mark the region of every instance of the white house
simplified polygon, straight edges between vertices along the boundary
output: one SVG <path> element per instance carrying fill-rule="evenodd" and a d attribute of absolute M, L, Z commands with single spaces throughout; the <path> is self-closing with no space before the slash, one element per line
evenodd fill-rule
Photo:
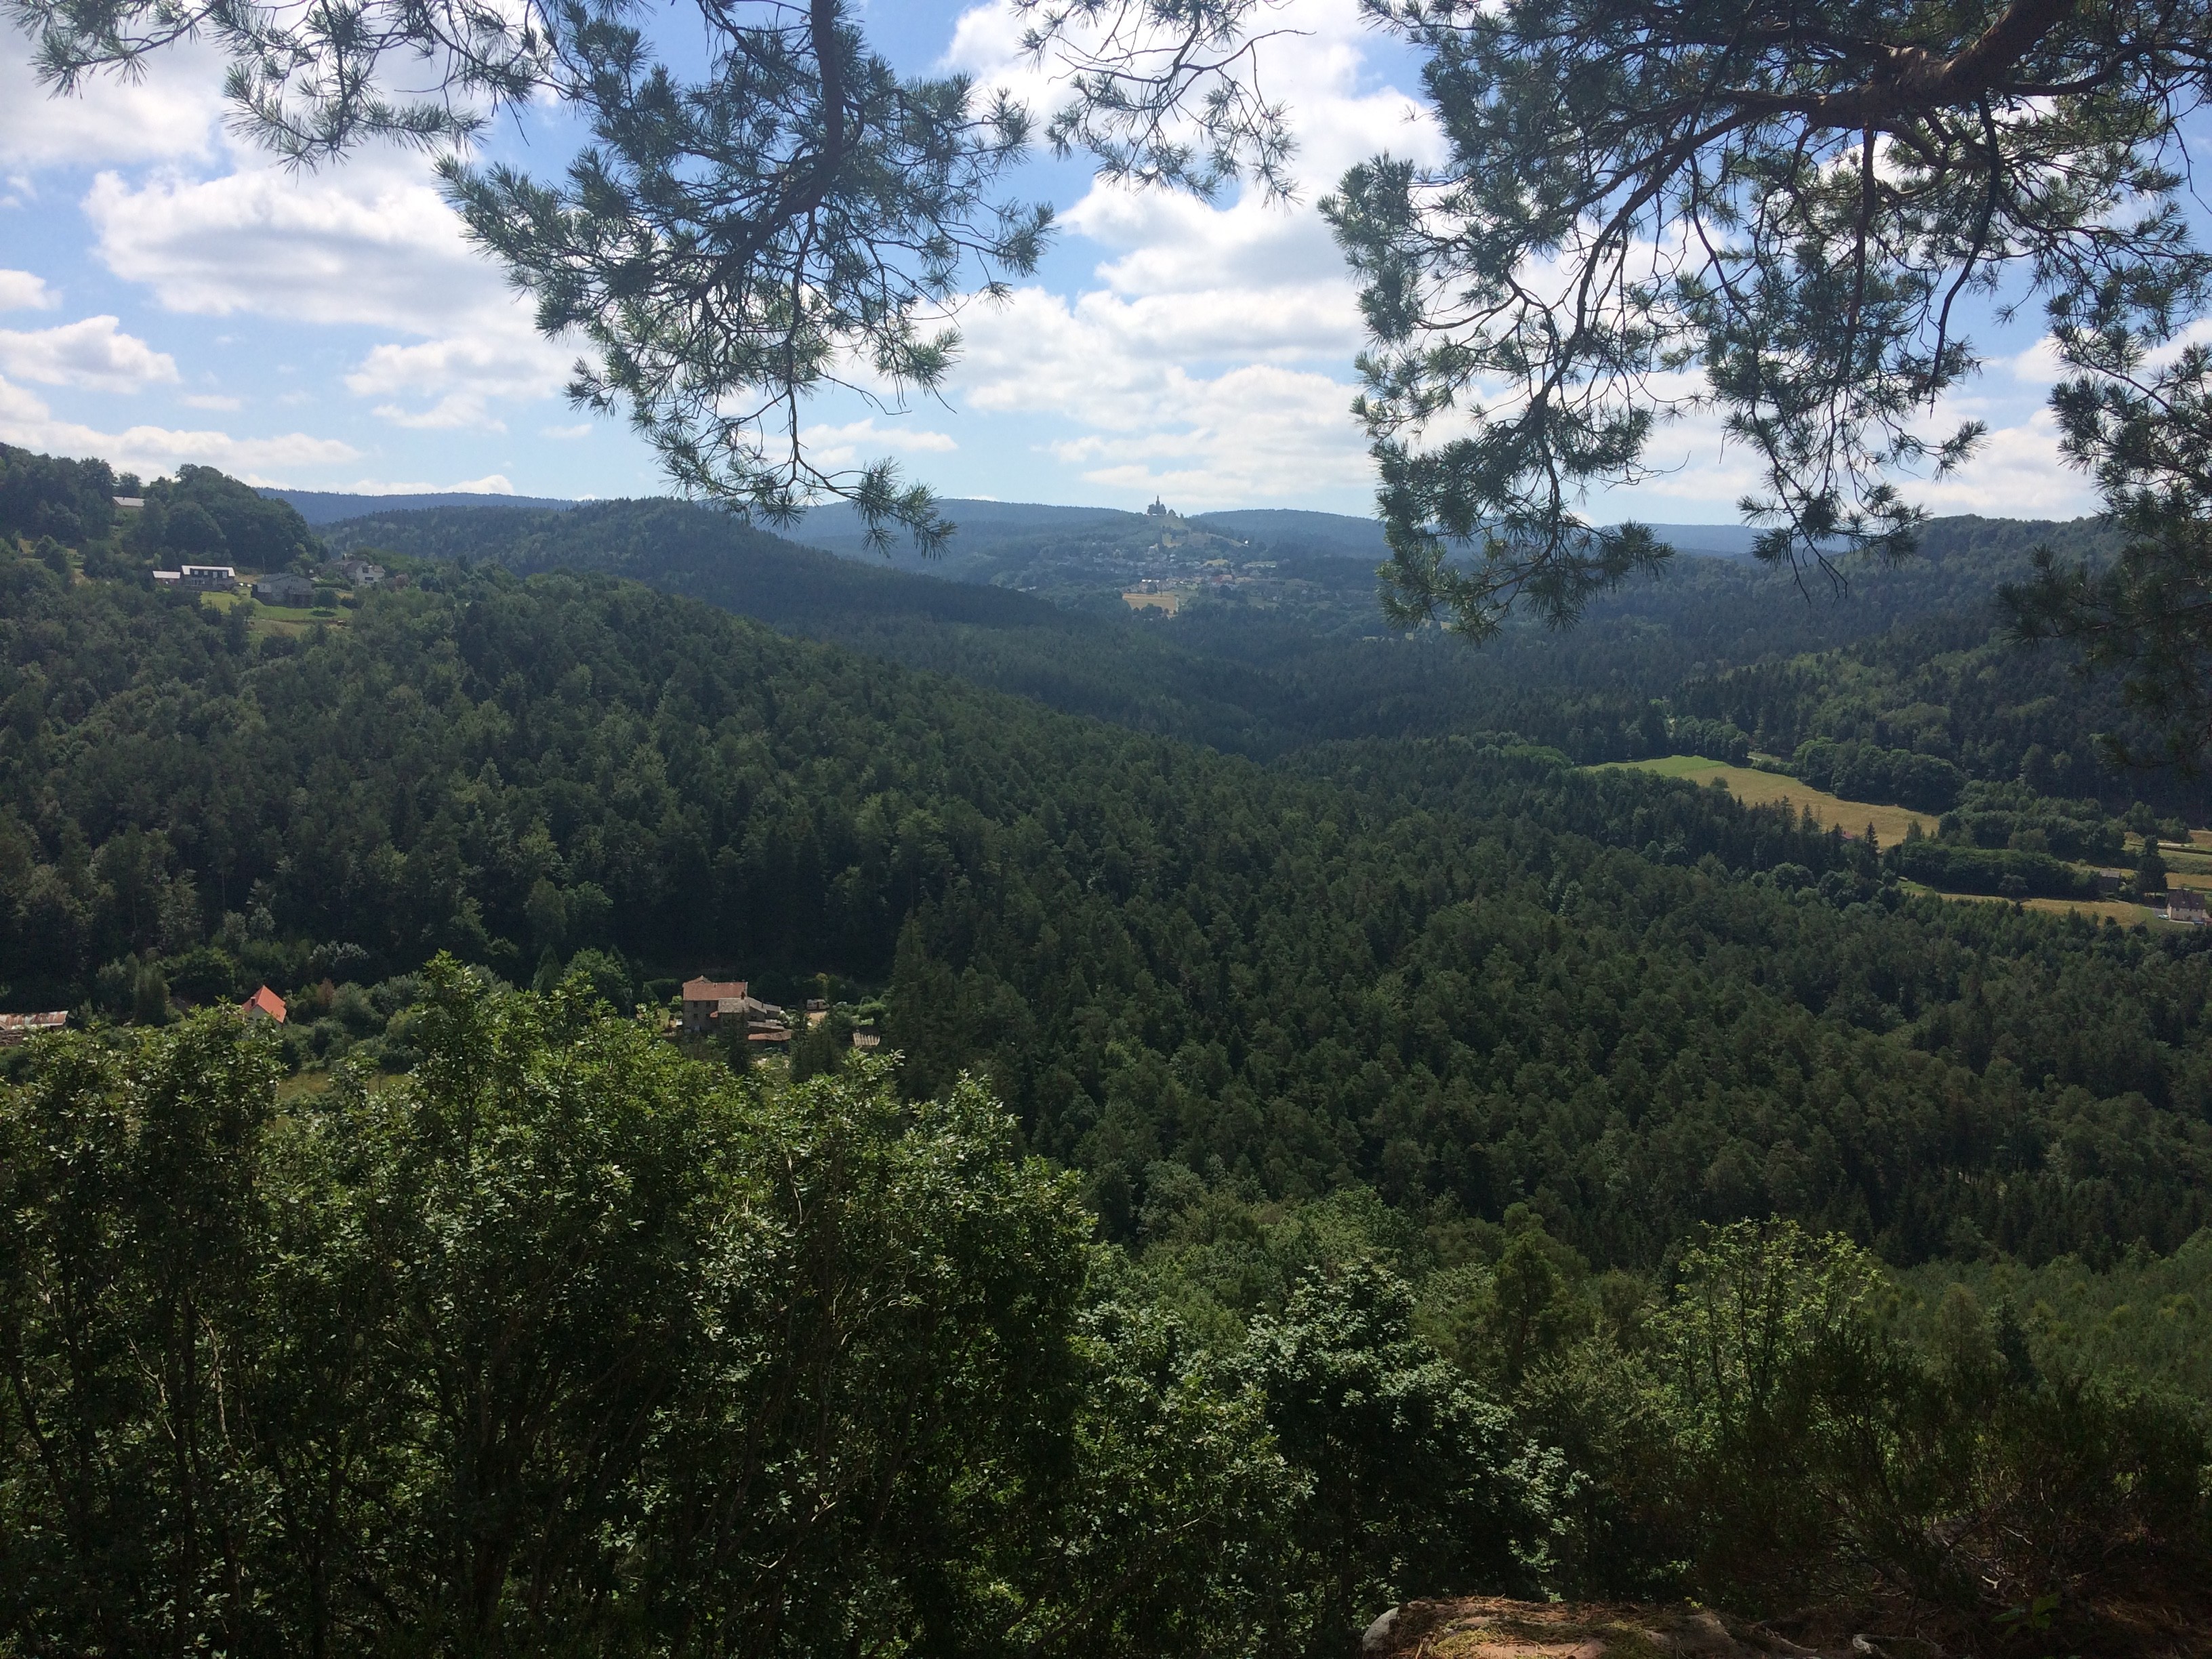
<path fill-rule="evenodd" d="M 349 556 L 337 561 L 335 568 L 342 578 L 349 585 L 355 586 L 374 586 L 382 582 L 387 574 L 384 568 L 369 561 L 357 557 Z"/>

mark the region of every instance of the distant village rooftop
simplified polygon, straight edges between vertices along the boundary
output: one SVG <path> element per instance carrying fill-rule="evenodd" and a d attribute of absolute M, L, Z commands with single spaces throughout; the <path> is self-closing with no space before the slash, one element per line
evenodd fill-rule
<path fill-rule="evenodd" d="M 68 1020 L 67 1010 L 46 1012 L 0 1014 L 0 1047 L 12 1047 L 22 1043 L 28 1036 L 64 1029 Z"/>
<path fill-rule="evenodd" d="M 283 1024 L 287 1020 L 288 1010 L 286 1001 L 264 983 L 250 997 L 239 1006 L 240 1015 L 248 1018 L 264 1018 Z"/>
<path fill-rule="evenodd" d="M 748 994 L 748 983 L 743 981 L 720 981 L 701 976 L 685 981 L 681 988 L 682 997 L 685 1002 L 717 1000 L 727 998 L 743 998 Z"/>

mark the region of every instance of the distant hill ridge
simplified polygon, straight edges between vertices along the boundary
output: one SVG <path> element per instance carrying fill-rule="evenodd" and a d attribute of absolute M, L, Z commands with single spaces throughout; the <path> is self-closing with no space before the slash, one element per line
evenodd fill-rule
<path fill-rule="evenodd" d="M 2094 551 L 2096 527 L 1952 518 L 1930 526 L 1923 557 L 1898 570 L 1868 571 L 1846 594 L 1795 582 L 1742 556 L 1691 556 L 1594 602 L 1582 628 L 1563 632 L 1517 624 L 1480 652 L 1430 634 L 1407 638 L 1389 629 L 1375 604 L 1373 560 L 1267 544 L 1280 584 L 1252 595 L 1235 586 L 1187 605 L 1171 625 L 1133 616 L 1118 589 L 1071 590 L 1065 603 L 989 581 L 988 552 L 967 555 L 983 579 L 951 580 L 957 555 L 930 570 L 903 561 L 804 547 L 695 504 L 662 499 L 582 503 L 566 512 L 394 511 L 324 527 L 327 545 L 437 559 L 496 562 L 524 574 L 564 569 L 628 577 L 756 618 L 771 627 L 1033 699 L 1060 709 L 1265 760 L 1323 743 L 1510 730 L 1589 763 L 1649 753 L 1641 732 L 1653 698 L 1676 697 L 1732 670 L 1767 663 L 1773 672 L 1747 689 L 1802 725 L 1794 699 L 1818 698 L 1787 660 L 1903 629 L 1932 629 L 1923 652 L 1969 650 L 1989 638 L 1990 590 L 2025 570 L 2030 548 L 2048 540 L 2067 553 Z M 2044 720 L 2050 750 L 2087 750 L 2074 730 L 2108 729 L 2113 718 L 2072 696 L 2065 737 Z M 1133 533 L 1112 522 L 1037 534 L 1041 542 Z M 2069 687 L 2054 659 L 2018 702 Z M 1733 691 L 1697 717 L 1734 719 Z M 2017 769 L 2021 737 L 1998 773 Z M 1255 543 L 1273 526 L 1245 526 Z"/>
<path fill-rule="evenodd" d="M 453 492 L 385 495 L 316 491 L 264 487 L 260 494 L 290 504 L 309 525 L 319 526 L 362 516 L 385 513 L 459 507 L 474 507 L 538 511 L 566 509 L 580 504 L 573 500 L 474 492 Z"/>
<path fill-rule="evenodd" d="M 1389 556 L 1380 523 L 1373 519 L 1307 509 L 1234 508 L 1190 515 L 1190 523 L 1225 534 L 1276 545 L 1308 547 L 1313 551 L 1378 560 Z M 378 495 L 265 488 L 260 493 L 289 502 L 313 526 L 396 513 L 459 507 L 533 511 L 565 509 L 583 504 L 574 500 L 469 492 Z M 1003 501 L 980 498 L 947 498 L 939 504 L 945 516 L 956 524 L 955 544 L 974 544 L 1143 520 L 1144 514 L 1111 507 Z M 841 556 L 878 555 L 867 546 L 860 517 L 848 503 L 837 502 L 811 509 L 782 536 Z M 1648 527 L 1681 552 L 1728 557 L 1748 557 L 1758 531 L 1741 525 L 1653 525 Z M 892 554 L 895 563 L 912 552 L 895 538 Z"/>

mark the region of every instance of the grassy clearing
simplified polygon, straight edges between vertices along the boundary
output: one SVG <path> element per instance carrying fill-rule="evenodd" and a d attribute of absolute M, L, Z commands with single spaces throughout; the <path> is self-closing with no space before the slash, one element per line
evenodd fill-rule
<path fill-rule="evenodd" d="M 1156 608 L 1171 617 L 1178 613 L 1182 597 L 1180 592 L 1171 591 L 1157 592 L 1126 592 L 1121 596 L 1133 611 Z"/>
<path fill-rule="evenodd" d="M 1903 839 L 1910 824 L 1917 821 L 1923 833 L 1932 835 L 1937 827 L 1936 816 L 1895 806 L 1850 801 L 1814 788 L 1794 778 L 1692 756 L 1672 756 L 1619 764 L 1665 776 L 1682 777 L 1701 784 L 1720 781 L 1739 800 L 1752 805 L 1787 799 L 1800 814 L 1809 810 L 1822 825 L 1841 825 L 1847 836 L 1858 836 L 1870 823 L 1882 845 L 1889 846 Z"/>
<path fill-rule="evenodd" d="M 308 625 L 319 622 L 327 626 L 343 626 L 346 619 L 341 611 L 332 607 L 310 608 L 272 606 L 257 600 L 252 603 L 253 617 L 258 622 L 283 623 Z"/>
<path fill-rule="evenodd" d="M 349 623 L 343 611 L 336 608 L 282 607 L 267 605 L 243 592 L 210 592 L 201 595 L 201 604 L 226 611 L 242 609 L 247 613 L 249 629 L 255 634 L 301 635 L 318 624 L 331 628 L 344 628 Z"/>
<path fill-rule="evenodd" d="M 1678 777 L 1693 777 L 1701 781 L 1706 781 L 1706 775 L 1734 772 L 1739 769 L 1723 763 L 1696 756 L 1670 756 L 1624 763 L 1631 769 L 1646 771 L 1657 775 Z"/>
<path fill-rule="evenodd" d="M 305 635 L 317 626 L 339 629 L 349 625 L 344 617 L 333 611 L 268 606 L 256 601 L 247 626 L 253 634 Z"/>
<path fill-rule="evenodd" d="M 2023 901 L 2025 908 L 2049 914 L 2060 915 L 2076 914 L 2093 921 L 2111 920 L 2125 927 L 2148 922 L 2171 926 L 2144 905 L 2120 900 L 2073 900 L 2037 896 Z"/>
<path fill-rule="evenodd" d="M 2079 915 L 2094 922 L 2108 919 L 2124 927 L 2146 923 L 2162 927 L 2184 924 L 2171 924 L 2144 905 L 2122 900 L 2082 900 L 2033 896 L 2020 902 L 2024 908 L 2048 915 Z M 1908 880 L 1899 884 L 1905 891 L 1916 896 L 1930 896 L 1960 903 L 2003 904 L 2014 902 L 1994 895 L 1948 892 Z"/>
<path fill-rule="evenodd" d="M 1850 801 L 1813 788 L 1792 778 L 1695 757 L 1674 756 L 1620 764 L 1662 775 L 1686 778 L 1701 784 L 1719 781 L 1740 800 L 1750 805 L 1785 799 L 1802 813 L 1809 808 L 1822 824 L 1843 824 L 1848 836 L 1857 836 L 1870 822 L 1884 847 L 1902 840 L 1910 823 L 1918 821 L 1924 834 L 1933 834 L 1937 826 L 1935 816 L 1894 806 Z M 2024 901 L 2025 908 L 2051 915 L 2077 914 L 2093 920 L 2110 919 L 2124 927 L 2147 922 L 2171 926 L 2145 906 L 2120 900 L 2078 900 L 2037 897 Z M 2212 891 L 2212 860 L 2188 860 L 2188 869 L 2171 869 L 2169 878 L 2174 884 Z M 1905 881 L 1905 890 L 1966 902 L 2008 903 L 1996 896 L 1953 893 Z M 2199 846 L 2212 847 L 2212 832 L 2198 831 Z"/>

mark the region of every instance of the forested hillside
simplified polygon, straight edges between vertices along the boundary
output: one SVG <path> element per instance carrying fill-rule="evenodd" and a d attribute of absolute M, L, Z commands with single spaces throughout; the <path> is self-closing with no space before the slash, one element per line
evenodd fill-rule
<path fill-rule="evenodd" d="M 1435 635 L 1392 635 L 1376 615 L 1371 574 L 1359 561 L 1267 548 L 1285 575 L 1261 602 L 1231 590 L 1188 603 L 1171 623 L 1132 617 L 1110 590 L 1074 609 L 1004 590 L 820 556 L 709 511 L 669 501 L 590 504 L 561 514 L 405 512 L 333 526 L 333 546 L 386 548 L 416 556 L 490 560 L 519 570 L 600 569 L 693 596 L 793 632 L 1035 698 L 1054 707 L 1266 759 L 1318 742 L 1485 730 L 1515 731 L 1587 763 L 1671 752 L 1676 718 L 1726 722 L 1751 744 L 1787 757 L 1808 738 L 1868 739 L 1960 763 L 1971 777 L 2011 782 L 2029 764 L 2044 793 L 2097 797 L 2116 812 L 2137 798 L 2197 817 L 2212 814 L 2201 780 L 2106 764 L 2096 736 L 2135 729 L 2113 685 L 2079 682 L 2058 652 L 2023 650 L 2001 638 L 1991 602 L 1996 584 L 2024 575 L 2038 544 L 2077 553 L 2101 546 L 2094 526 L 1938 520 L 1919 560 L 1897 570 L 1862 572 L 1849 591 L 1800 590 L 1784 577 L 1739 561 L 1684 556 L 1662 575 L 1598 602 L 1577 630 L 1515 629 L 1479 653 Z M 1958 684 L 1908 684 L 1897 664 Z"/>
<path fill-rule="evenodd" d="M 732 532 L 687 509 L 627 505 L 530 520 L 497 560 L 427 559 L 307 623 L 154 588 L 129 527 L 0 550 L 0 947 L 9 1008 L 69 1007 L 85 1033 L 9 1050 L 0 1127 L 0 1334 L 22 1366 L 0 1421 L 15 1448 L 71 1425 L 0 1479 L 0 1595 L 42 1653 L 191 1638 L 243 1651 L 413 1627 L 504 1632 L 518 1651 L 595 1629 L 623 1652 L 696 1607 L 824 1641 L 848 1596 L 879 1610 L 861 1650 L 1204 1651 L 1334 1654 L 1390 1600 L 1443 1589 L 1684 1595 L 1778 1617 L 1809 1604 L 1907 1609 L 1964 1650 L 2001 1649 L 1999 1616 L 2063 1583 L 2069 1628 L 2144 1653 L 2205 1583 L 2205 1228 L 2212 1223 L 2212 954 L 2203 939 L 1909 895 L 1879 847 L 1662 775 L 1595 769 L 1506 730 L 1346 739 L 1291 702 L 1255 760 L 988 689 L 988 640 L 1030 665 L 1057 639 L 1103 696 L 1155 664 L 1158 723 L 1182 732 L 1212 673 L 1233 733 L 1278 670 L 1206 656 L 1187 635 L 759 544 L 757 564 L 715 562 Z M 769 1076 L 661 1040 L 659 1007 L 701 970 L 878 1008 L 886 1067 L 801 1039 Z M 538 570 L 594 514 L 599 558 L 734 603 L 748 574 L 787 626 L 880 625 L 883 654 L 928 626 L 957 676 L 804 638 L 607 571 Z M 290 1004 L 283 1030 L 246 1029 L 222 1006 L 265 981 Z M 842 1461 L 808 1462 L 780 1400 L 833 1424 Z M 190 1421 L 204 1458 L 173 1468 L 143 1452 Z M 1139 1547 L 1153 1535 L 1210 1540 L 1172 1574 Z M 1656 663 L 1697 647 L 1624 606 Z M 841 1531 L 848 1480 L 876 1493 L 875 1520 Z"/>
<path fill-rule="evenodd" d="M 812 644 L 606 577 L 483 573 L 368 601 L 318 635 L 254 637 L 244 618 L 118 583 L 61 581 L 21 556 L 9 570 L 7 733 L 0 756 L 12 996 L 124 1009 L 141 963 L 159 960 L 181 982 L 266 976 L 289 990 L 344 964 L 364 984 L 409 971 L 439 948 L 526 979 L 546 953 L 611 947 L 644 979 L 729 963 L 884 984 L 910 1088 L 925 1094 L 980 1063 L 1041 1148 L 1086 1170 L 1110 1227 L 1139 1210 L 1156 1162 L 1286 1197 L 1369 1182 L 1395 1200 L 1492 1214 L 1522 1199 L 1601 1259 L 1650 1263 L 1689 1222 L 1778 1211 L 1858 1233 L 1902 1261 L 1925 1257 L 1961 1218 L 2032 1259 L 2143 1238 L 2171 1249 L 2204 1219 L 2203 963 L 2189 950 L 1997 911 L 1902 901 L 1856 845 L 1661 779 L 1575 773 L 1557 755 L 1469 740 L 1358 750 L 1317 779 L 1272 772 Z"/>

